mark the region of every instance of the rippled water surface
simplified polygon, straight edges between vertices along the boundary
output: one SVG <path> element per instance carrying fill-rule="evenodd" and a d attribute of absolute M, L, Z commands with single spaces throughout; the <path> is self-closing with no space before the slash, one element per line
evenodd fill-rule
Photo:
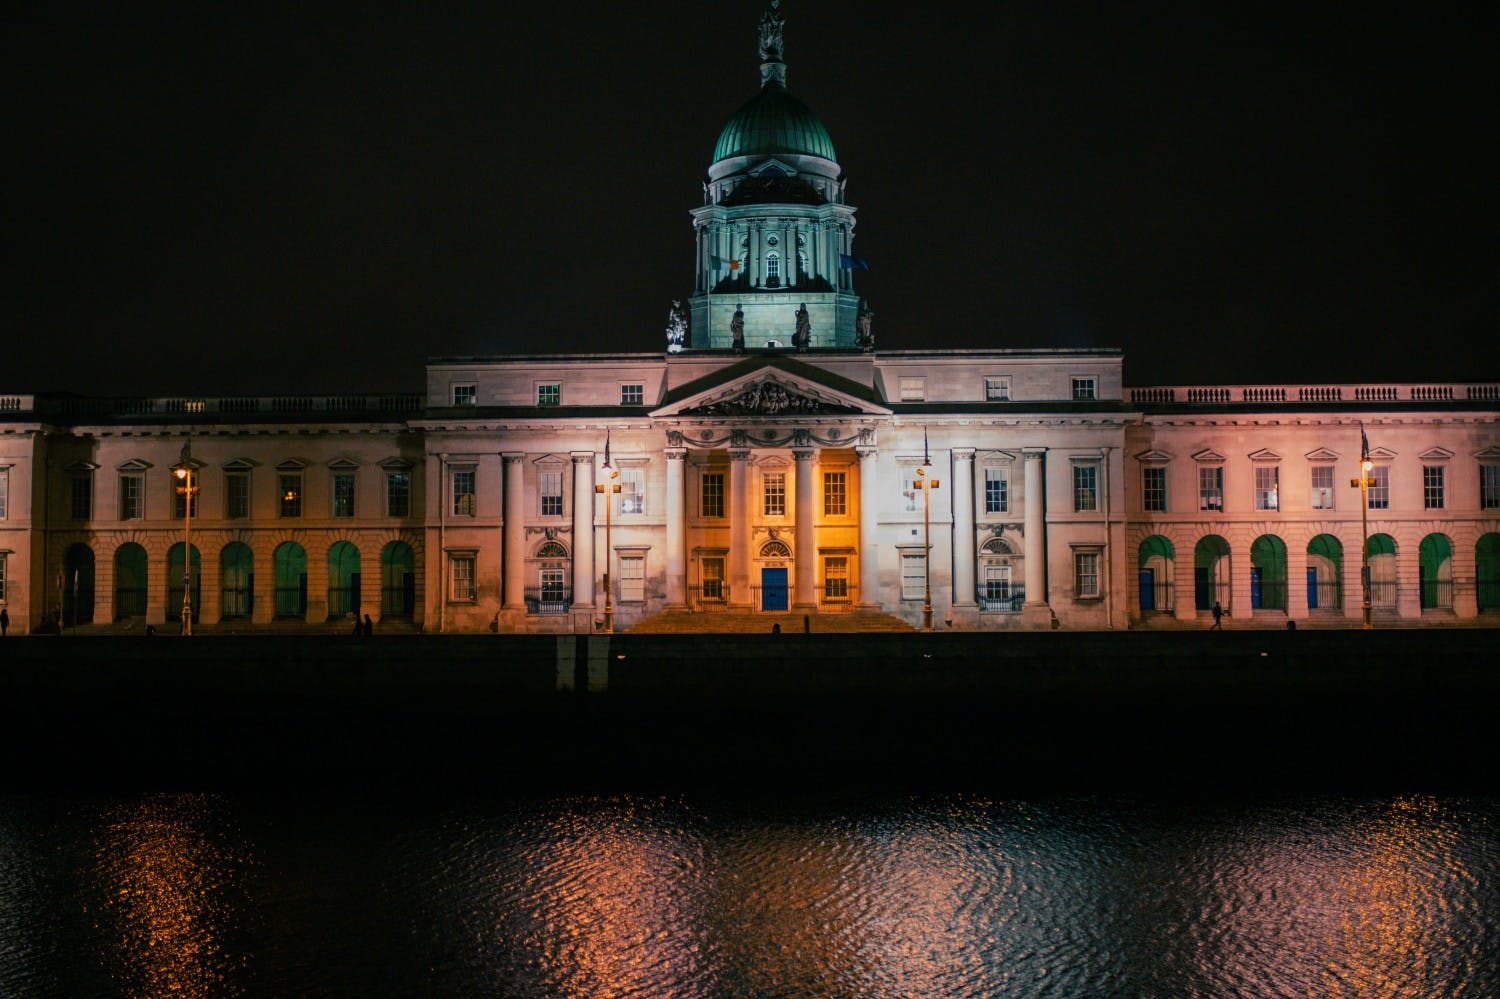
<path fill-rule="evenodd" d="M 960 796 L 718 800 L 697 796 L 547 797 L 454 803 L 296 796 L 181 795 L 87 798 L 0 797 L 0 995 L 9 996 L 975 996 L 1492 996 L 1500 994 L 1500 800 L 1463 798 L 1285 798 L 1228 804 L 1101 796 L 1023 802 Z"/>

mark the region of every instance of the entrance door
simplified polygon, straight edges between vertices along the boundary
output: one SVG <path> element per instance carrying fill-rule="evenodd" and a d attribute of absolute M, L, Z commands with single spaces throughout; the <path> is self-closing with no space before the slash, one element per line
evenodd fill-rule
<path fill-rule="evenodd" d="M 1308 568 L 1306 574 L 1307 596 L 1307 602 L 1309 610 L 1318 608 L 1318 599 L 1317 570 L 1314 568 Z"/>
<path fill-rule="evenodd" d="M 779 568 L 768 568 L 762 568 L 762 604 L 761 609 L 767 611 L 785 611 L 788 607 L 788 571 L 785 567 Z"/>
<path fill-rule="evenodd" d="M 1197 610 L 1207 610 L 1211 608 L 1212 602 L 1210 591 L 1209 569 L 1205 566 L 1196 566 L 1194 572 L 1195 606 Z"/>
<path fill-rule="evenodd" d="M 1260 609 L 1262 605 L 1262 588 L 1261 569 L 1258 567 L 1252 567 L 1251 572 L 1250 589 L 1251 605 L 1252 609 Z"/>
<path fill-rule="evenodd" d="M 1154 570 L 1147 569 L 1139 571 L 1139 604 L 1142 611 L 1151 611 L 1155 609 L 1154 598 L 1155 593 L 1154 576 Z"/>

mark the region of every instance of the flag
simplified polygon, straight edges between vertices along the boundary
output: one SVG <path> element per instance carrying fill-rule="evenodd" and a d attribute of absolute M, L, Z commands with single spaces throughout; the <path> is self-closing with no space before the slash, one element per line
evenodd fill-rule
<path fill-rule="evenodd" d="M 1363 425 L 1361 423 L 1361 461 L 1369 459 L 1370 449 Z"/>
<path fill-rule="evenodd" d="M 840 254 L 840 265 L 842 269 L 849 270 L 860 269 L 869 272 L 870 268 L 868 264 L 864 259 L 857 256 L 846 254 Z"/>
<path fill-rule="evenodd" d="M 603 468 L 607 469 L 611 469 L 612 467 L 610 455 L 610 436 L 607 431 L 606 444 L 604 455 Z"/>
<path fill-rule="evenodd" d="M 716 255 L 711 255 L 711 264 L 714 270 L 728 270 L 732 272 L 738 270 L 740 266 L 740 260 L 732 258 L 723 258 Z"/>
<path fill-rule="evenodd" d="M 179 463 L 182 467 L 186 467 L 191 463 L 190 442 L 190 437 L 184 443 L 180 455 Z"/>

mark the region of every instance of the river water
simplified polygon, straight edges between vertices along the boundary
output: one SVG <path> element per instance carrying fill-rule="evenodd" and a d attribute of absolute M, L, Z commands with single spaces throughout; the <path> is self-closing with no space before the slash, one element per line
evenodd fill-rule
<path fill-rule="evenodd" d="M 302 996 L 730 997 L 1147 996 L 1482 997 L 1500 995 L 1500 798 L 1448 796 L 1278 796 L 1092 795 L 1014 800 L 948 793 L 522 795 L 342 793 L 303 788 L 294 792 L 17 795 L 0 796 L 0 996 Z"/>

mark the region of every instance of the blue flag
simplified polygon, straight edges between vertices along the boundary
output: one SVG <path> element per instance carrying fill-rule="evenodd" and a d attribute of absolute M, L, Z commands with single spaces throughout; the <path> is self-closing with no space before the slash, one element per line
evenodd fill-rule
<path fill-rule="evenodd" d="M 1361 426 L 1361 460 L 1368 460 L 1370 451 L 1367 438 L 1362 423 Z"/>
<path fill-rule="evenodd" d="M 869 272 L 870 268 L 867 262 L 863 259 L 857 256 L 846 254 L 840 254 L 840 265 L 842 269 L 850 270 L 859 269 Z"/>

